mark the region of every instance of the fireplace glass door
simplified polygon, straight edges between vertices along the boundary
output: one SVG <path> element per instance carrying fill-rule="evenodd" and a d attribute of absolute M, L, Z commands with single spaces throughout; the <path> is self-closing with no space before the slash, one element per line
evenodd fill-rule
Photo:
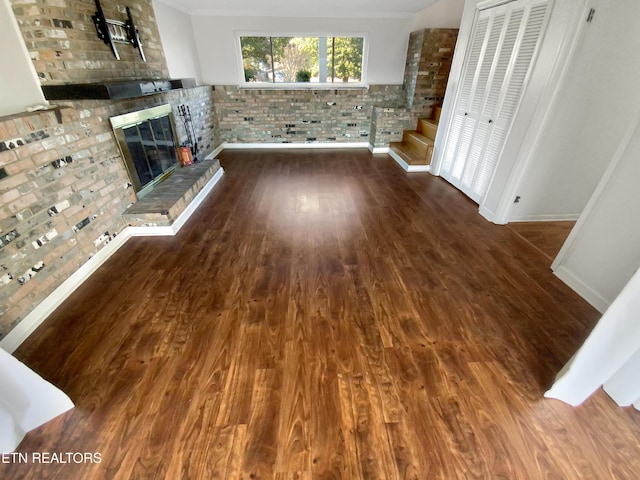
<path fill-rule="evenodd" d="M 171 115 L 171 107 L 167 105 L 111 118 L 111 122 L 133 184 L 139 199 L 148 193 L 160 182 L 173 172 L 177 164 L 177 158 L 175 144 L 175 131 Z"/>

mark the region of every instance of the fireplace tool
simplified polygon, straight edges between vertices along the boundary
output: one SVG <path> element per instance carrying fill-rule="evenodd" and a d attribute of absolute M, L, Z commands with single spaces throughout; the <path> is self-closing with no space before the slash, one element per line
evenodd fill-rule
<path fill-rule="evenodd" d="M 187 144 L 190 148 L 193 156 L 193 160 L 197 162 L 197 158 L 198 146 L 197 139 L 194 128 L 191 114 L 189 105 L 178 105 L 178 112 L 183 122 L 185 130 L 187 137 Z"/>

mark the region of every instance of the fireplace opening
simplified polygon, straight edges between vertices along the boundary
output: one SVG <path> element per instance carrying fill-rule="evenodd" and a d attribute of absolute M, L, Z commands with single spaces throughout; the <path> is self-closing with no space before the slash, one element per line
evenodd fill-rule
<path fill-rule="evenodd" d="M 167 104 L 112 117 L 110 121 L 138 199 L 144 197 L 159 183 L 172 174 L 178 164 L 176 149 L 176 132 L 171 106 Z"/>

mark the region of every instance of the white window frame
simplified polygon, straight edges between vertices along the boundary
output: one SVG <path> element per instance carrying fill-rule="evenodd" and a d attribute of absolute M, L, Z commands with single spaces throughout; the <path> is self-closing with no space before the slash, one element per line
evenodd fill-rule
<path fill-rule="evenodd" d="M 239 83 L 239 88 L 248 89 L 258 89 L 265 90 L 269 89 L 278 90 L 338 90 L 359 89 L 368 88 L 367 77 L 368 64 L 369 36 L 367 32 L 288 32 L 242 31 L 235 31 L 235 44 Z M 241 37 L 353 37 L 363 38 L 362 67 L 361 81 L 352 83 L 337 82 L 317 83 L 298 82 L 284 83 L 262 82 L 249 82 L 245 81 L 241 42 Z"/>

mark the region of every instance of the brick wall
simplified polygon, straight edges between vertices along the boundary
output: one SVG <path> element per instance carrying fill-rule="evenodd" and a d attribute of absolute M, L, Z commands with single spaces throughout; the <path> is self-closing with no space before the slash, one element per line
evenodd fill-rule
<path fill-rule="evenodd" d="M 235 86 L 216 86 L 214 94 L 222 141 L 232 143 L 309 143 L 332 142 L 367 142 L 376 147 L 388 146 L 388 142 L 401 140 L 403 129 L 415 129 L 417 119 L 421 116 L 429 116 L 433 106 L 440 106 L 443 100 L 458 32 L 458 29 L 424 29 L 412 33 L 409 41 L 403 86 L 389 85 L 373 85 L 367 90 L 274 90 L 240 89 Z"/>
<path fill-rule="evenodd" d="M 222 141 L 232 143 L 274 143 L 369 142 L 371 129 L 372 111 L 374 106 L 400 106 L 404 101 L 402 87 L 397 85 L 376 85 L 366 89 L 338 90 L 272 90 L 240 89 L 235 86 L 216 86 L 214 96 Z"/>
<path fill-rule="evenodd" d="M 172 103 L 180 140 L 185 141 L 185 134 L 176 110 L 177 105 L 186 104 L 190 106 L 199 141 L 202 158 L 219 144 L 217 127 L 212 107 L 213 98 L 210 86 L 196 88 L 118 102 L 89 101 L 68 103 L 60 110 L 0 118 L 0 339 L 58 286 L 125 227 L 121 214 L 136 199 L 108 120 L 112 116 L 164 103 Z"/>
<path fill-rule="evenodd" d="M 125 227 L 121 214 L 136 199 L 109 122 L 111 116 L 170 102 L 173 107 L 179 143 L 185 143 L 187 135 L 177 109 L 182 103 L 190 108 L 199 148 L 199 158 L 203 158 L 220 143 L 211 87 L 198 87 L 124 101 L 57 102 L 62 108 L 42 113 L 28 113 L 0 118 L 0 337 L 5 335 L 56 288 Z M 129 5 L 143 43 L 146 63 L 131 45 L 117 44 L 121 60 L 116 59 L 108 46 L 98 38 L 91 17 L 96 11 L 94 0 L 12 0 L 12 7 L 31 58 L 42 84 L 84 83 L 119 80 L 168 78 L 168 74 L 151 0 L 121 3 L 111 0 L 101 0 L 106 18 L 126 20 L 125 5 Z"/>
<path fill-rule="evenodd" d="M 411 108 L 413 104 L 418 76 L 420 68 L 421 53 L 425 30 L 414 31 L 410 35 L 405 66 L 404 76 L 405 102 L 405 106 Z"/>
<path fill-rule="evenodd" d="M 406 104 L 417 111 L 429 112 L 433 106 L 441 106 L 443 101 L 458 33 L 458 29 L 426 29 L 416 32 L 415 41 L 419 41 L 420 33 L 422 37 L 418 69 L 413 90 L 413 99 Z M 415 64 L 415 55 L 412 60 Z"/>
<path fill-rule="evenodd" d="M 212 87 L 208 86 L 203 86 L 195 88 L 173 91 L 165 95 L 166 103 L 170 103 L 173 107 L 173 111 L 179 144 L 186 144 L 188 137 L 185 124 L 180 116 L 178 112 L 178 106 L 183 105 L 188 106 L 190 110 L 192 119 L 192 125 L 195 132 L 195 138 L 198 148 L 197 159 L 203 159 L 222 143 L 220 137 L 219 124 L 214 103 L 214 97 Z"/>
<path fill-rule="evenodd" d="M 168 71 L 151 0 L 139 0 L 135 2 L 121 2 L 110 0 L 100 0 L 107 18 L 123 21 L 127 18 L 124 5 L 130 6 L 134 22 L 138 28 L 147 62 L 142 61 L 137 50 L 127 44 L 116 44 L 121 60 L 116 60 L 110 48 L 99 39 L 91 17 L 96 11 L 94 0 L 12 0 L 12 7 L 36 71 L 43 84 L 81 83 L 132 78 L 139 79 L 168 78 Z"/>
<path fill-rule="evenodd" d="M 402 131 L 416 129 L 418 117 L 431 117 L 433 106 L 441 106 L 443 101 L 458 33 L 458 29 L 423 29 L 410 33 L 404 76 L 404 108 L 375 107 L 373 111 L 372 120 L 371 145 L 377 148 L 386 147 L 392 142 L 402 141 Z"/>
<path fill-rule="evenodd" d="M 372 122 L 371 145 L 376 148 L 381 148 L 388 147 L 390 142 L 395 142 L 400 141 L 404 130 L 411 130 L 416 128 L 417 116 L 411 109 L 402 107 L 398 108 L 374 107 L 372 118 Z"/>
<path fill-rule="evenodd" d="M 7 119 L 0 123 L 0 166 L 6 175 L 0 182 L 0 265 L 2 277 L 0 281 L 0 335 L 4 335 L 41 301 L 92 255 L 123 228 L 119 215 L 134 198 L 117 147 L 107 126 L 100 116 L 109 113 L 103 108 L 84 108 L 80 107 Z"/>

